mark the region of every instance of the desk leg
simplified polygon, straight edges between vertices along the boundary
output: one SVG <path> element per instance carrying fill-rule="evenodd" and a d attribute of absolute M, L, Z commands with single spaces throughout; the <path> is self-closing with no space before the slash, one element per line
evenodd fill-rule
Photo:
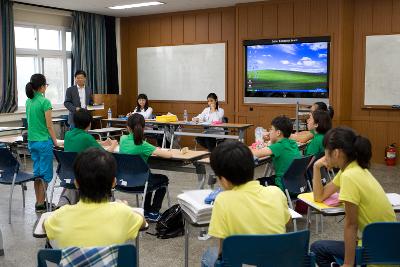
<path fill-rule="evenodd" d="M 196 173 L 198 177 L 198 188 L 200 189 L 204 189 L 204 187 L 206 179 L 206 167 L 204 165 L 197 162 L 194 162 L 193 165 L 194 165 L 196 169 Z"/>
<path fill-rule="evenodd" d="M 2 232 L 0 228 L 0 256 L 4 256 L 4 252 L 3 241 Z"/>
<path fill-rule="evenodd" d="M 239 140 L 240 142 L 244 142 L 244 138 L 245 132 L 243 129 L 239 129 Z"/>
<path fill-rule="evenodd" d="M 188 262 L 189 258 L 188 260 L 189 241 L 189 224 L 184 218 L 184 227 L 185 243 L 185 247 L 184 266 L 187 267 L 189 266 Z"/>
<path fill-rule="evenodd" d="M 142 233 L 138 232 L 135 242 L 136 250 L 136 255 L 137 253 L 136 260 L 136 266 L 138 267 L 139 265 L 139 242 L 140 234 Z"/>

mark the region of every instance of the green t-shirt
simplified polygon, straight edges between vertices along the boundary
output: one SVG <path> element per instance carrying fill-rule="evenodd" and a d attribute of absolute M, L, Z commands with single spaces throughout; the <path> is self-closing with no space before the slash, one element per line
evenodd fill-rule
<path fill-rule="evenodd" d="M 283 190 L 285 190 L 281 179 L 283 175 L 290 165 L 295 158 L 299 158 L 301 155 L 297 143 L 293 139 L 283 138 L 275 143 L 274 143 L 269 146 L 272 152 L 272 160 L 275 171 L 275 176 L 276 174 L 275 181 L 276 185 L 280 187 Z"/>
<path fill-rule="evenodd" d="M 131 134 L 122 136 L 120 140 L 120 145 L 119 152 L 124 154 L 128 154 L 139 155 L 143 158 L 145 162 L 147 162 L 149 157 L 156 149 L 156 147 L 143 140 L 142 144 L 137 146 L 134 142 L 134 137 L 132 133 Z"/>
<path fill-rule="evenodd" d="M 313 137 L 310 142 L 307 146 L 305 151 L 305 155 L 307 156 L 312 155 L 316 156 L 321 154 L 324 153 L 324 149 L 323 144 L 324 134 L 317 133 L 315 132 Z"/>
<path fill-rule="evenodd" d="M 28 127 L 28 141 L 47 141 L 50 137 L 50 135 L 47 128 L 45 116 L 45 112 L 52 109 L 52 106 L 49 100 L 44 97 L 42 93 L 36 92 L 35 91 L 33 99 L 27 99 L 26 104 L 26 112 Z"/>
<path fill-rule="evenodd" d="M 102 148 L 100 144 L 97 142 L 93 136 L 89 134 L 84 130 L 78 128 L 74 128 L 66 133 L 65 135 L 64 144 L 64 151 L 69 152 L 81 152 L 89 148 L 93 147 L 98 148 Z"/>

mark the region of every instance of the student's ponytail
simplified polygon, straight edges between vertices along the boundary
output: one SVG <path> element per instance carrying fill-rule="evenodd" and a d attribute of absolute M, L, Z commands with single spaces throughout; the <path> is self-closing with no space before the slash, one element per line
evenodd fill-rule
<path fill-rule="evenodd" d="M 42 74 L 36 73 L 38 74 L 33 74 L 30 79 L 30 82 L 27 83 L 25 88 L 26 94 L 29 99 L 32 99 L 34 96 L 34 92 L 40 89 L 40 87 L 45 86 L 46 84 L 46 79 L 44 75 Z"/>
<path fill-rule="evenodd" d="M 355 136 L 354 145 L 356 159 L 358 163 L 362 168 L 367 168 L 367 170 L 370 166 L 370 160 L 372 156 L 371 142 L 366 138 L 359 135 Z"/>
<path fill-rule="evenodd" d="M 25 89 L 27 97 L 30 99 L 32 99 L 34 96 L 34 91 L 32 82 L 28 82 L 26 85 Z"/>
<path fill-rule="evenodd" d="M 332 151 L 335 149 L 341 149 L 346 156 L 348 162 L 356 160 L 360 167 L 365 168 L 370 168 L 370 160 L 372 156 L 371 144 L 368 139 L 359 135 L 356 135 L 354 131 L 350 128 L 346 127 L 338 127 L 328 131 L 325 135 L 323 142 L 325 149 Z"/>
<path fill-rule="evenodd" d="M 135 113 L 128 118 L 128 124 L 129 128 L 133 131 L 134 139 L 134 144 L 137 145 L 141 145 L 143 142 L 144 136 L 144 132 L 145 122 L 144 118 L 141 114 Z"/>

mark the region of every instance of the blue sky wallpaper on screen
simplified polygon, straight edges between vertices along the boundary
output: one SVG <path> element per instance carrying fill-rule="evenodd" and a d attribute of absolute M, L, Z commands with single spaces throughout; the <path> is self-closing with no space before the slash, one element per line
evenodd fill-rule
<path fill-rule="evenodd" d="M 247 57 L 248 61 L 247 63 L 248 71 L 261 70 L 281 70 L 314 73 L 327 73 L 327 42 L 319 42 L 315 43 L 284 44 L 282 44 L 247 46 Z"/>

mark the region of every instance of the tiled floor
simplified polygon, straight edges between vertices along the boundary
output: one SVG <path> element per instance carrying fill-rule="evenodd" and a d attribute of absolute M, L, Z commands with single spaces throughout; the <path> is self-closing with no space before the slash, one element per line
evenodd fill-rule
<path fill-rule="evenodd" d="M 44 246 L 45 239 L 37 239 L 32 236 L 32 229 L 37 217 L 34 211 L 34 193 L 32 184 L 29 184 L 27 193 L 26 208 L 22 210 L 22 197 L 20 188 L 15 189 L 14 196 L 12 218 L 12 225 L 8 224 L 8 202 L 9 186 L 0 186 L 0 193 L 1 197 L 0 206 L 0 225 L 3 235 L 3 239 L 5 251 L 5 256 L 0 257 L 0 266 L 5 266 L 9 267 L 16 266 L 36 266 L 36 259 L 37 251 Z M 148 234 L 142 233 L 140 239 L 140 266 L 146 267 L 153 266 L 183 266 L 184 250 L 184 238 L 180 237 L 166 240 L 162 240 Z M 383 165 L 372 165 L 372 172 L 376 176 L 383 186 L 386 192 L 400 192 L 400 167 L 387 167 Z M 197 177 L 192 174 L 187 174 L 172 172 L 166 172 L 170 180 L 170 191 L 172 203 L 176 203 L 176 197 L 182 190 L 195 189 L 197 184 Z M 311 228 L 311 242 L 320 239 L 342 239 L 343 221 L 339 218 L 330 217 L 324 219 L 324 234 L 316 234 L 314 223 Z M 192 229 L 190 239 L 189 262 L 189 266 L 199 266 L 200 259 L 201 255 L 205 248 L 211 245 L 216 245 L 215 240 L 200 241 L 197 239 L 198 229 Z M 117 193 L 115 197 L 126 200 L 133 205 L 135 204 L 135 198 L 131 196 Z M 300 221 L 299 228 L 304 228 L 304 223 Z M 60 192 L 58 189 L 54 198 L 57 199 Z M 149 231 L 154 232 L 154 225 L 151 225 Z M 28 160 L 28 170 L 32 169 Z M 257 173 L 261 173 L 263 169 L 258 169 Z M 164 210 L 166 207 L 166 200 L 165 203 Z"/>

